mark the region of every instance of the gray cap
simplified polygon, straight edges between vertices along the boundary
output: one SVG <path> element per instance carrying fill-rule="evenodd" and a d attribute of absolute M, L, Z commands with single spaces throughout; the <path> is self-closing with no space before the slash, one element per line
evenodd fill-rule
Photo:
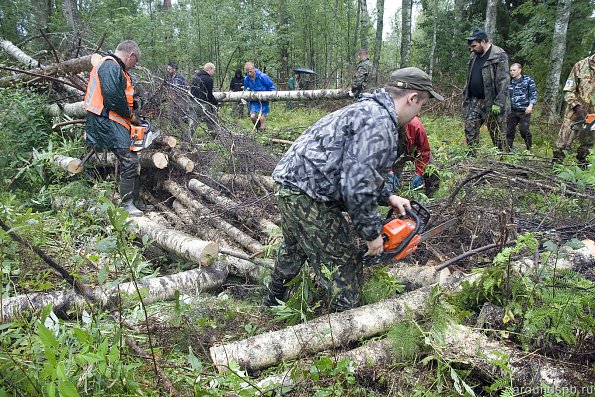
<path fill-rule="evenodd" d="M 480 40 L 484 40 L 488 39 L 488 35 L 487 34 L 484 30 L 480 29 L 476 29 L 472 31 L 469 37 L 467 37 L 468 42 L 469 41 Z"/>
<path fill-rule="evenodd" d="M 440 101 L 444 100 L 443 96 L 434 91 L 431 79 L 425 72 L 415 67 L 407 67 L 391 72 L 390 81 L 386 84 L 389 86 L 405 89 L 424 91 L 428 91 L 432 97 Z"/>

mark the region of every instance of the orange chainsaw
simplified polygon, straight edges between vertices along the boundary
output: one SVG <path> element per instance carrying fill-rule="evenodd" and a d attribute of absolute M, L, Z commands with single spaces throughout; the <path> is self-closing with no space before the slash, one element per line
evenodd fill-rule
<path fill-rule="evenodd" d="M 411 210 L 406 209 L 406 217 L 395 216 L 393 208 L 389 211 L 381 234 L 384 241 L 384 252 L 376 256 L 363 256 L 365 249 L 361 254 L 364 265 L 368 266 L 393 260 L 400 260 L 413 253 L 422 242 L 452 227 L 457 223 L 457 219 L 452 219 L 426 231 L 429 222 L 430 216 L 429 210 L 421 204 L 415 201 L 411 201 Z"/>
<path fill-rule="evenodd" d="M 150 146 L 154 139 L 160 135 L 160 131 L 153 131 L 151 128 L 151 123 L 147 120 L 139 116 L 139 120 L 135 124 L 131 125 L 130 136 L 131 139 L 130 144 L 130 150 L 136 152 L 146 148 Z"/>

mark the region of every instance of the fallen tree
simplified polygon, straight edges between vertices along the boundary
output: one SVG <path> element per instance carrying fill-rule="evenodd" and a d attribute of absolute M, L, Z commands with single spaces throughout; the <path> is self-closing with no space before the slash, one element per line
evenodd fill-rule
<path fill-rule="evenodd" d="M 322 89 L 320 90 L 279 91 L 250 91 L 228 92 L 213 92 L 214 97 L 221 102 L 238 102 L 242 100 L 249 101 L 295 101 L 304 100 L 327 99 L 340 99 L 349 98 L 349 89 Z"/>
<path fill-rule="evenodd" d="M 222 285 L 227 277 L 229 264 L 224 261 L 219 261 L 210 266 L 203 267 L 171 275 L 149 279 L 136 280 L 136 283 L 140 289 L 142 300 L 144 304 L 173 299 L 177 291 L 188 294 L 192 294 L 217 288 Z M 72 290 L 50 292 L 34 293 L 5 298 L 0 309 L 0 317 L 3 322 L 7 322 L 28 311 L 37 312 L 47 305 L 51 304 L 57 313 L 63 313 L 77 306 L 85 305 L 88 299 Z M 92 294 L 96 303 L 103 308 L 111 308 L 125 296 L 129 296 L 130 300 L 125 299 L 121 302 L 138 302 L 138 295 L 133 281 L 119 284 L 108 289 L 104 289 L 100 287 L 88 288 L 87 292 Z"/>

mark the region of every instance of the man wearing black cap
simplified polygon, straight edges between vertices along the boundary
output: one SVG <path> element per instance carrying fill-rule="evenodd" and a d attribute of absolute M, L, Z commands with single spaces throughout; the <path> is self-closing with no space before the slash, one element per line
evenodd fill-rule
<path fill-rule="evenodd" d="M 166 82 L 179 87 L 186 90 L 186 81 L 184 77 L 177 69 L 177 63 L 172 61 L 168 63 L 167 68 L 167 74 L 165 80 Z"/>
<path fill-rule="evenodd" d="M 479 142 L 479 129 L 486 122 L 493 144 L 501 150 L 508 150 L 505 134 L 504 123 L 507 116 L 509 104 L 509 87 L 510 81 L 508 59 L 506 52 L 501 48 L 492 44 L 484 30 L 475 29 L 467 39 L 471 54 L 471 58 L 468 64 L 468 78 L 463 93 L 463 104 L 462 113 L 465 124 L 465 137 L 473 155 Z"/>
<path fill-rule="evenodd" d="M 389 205 L 402 214 L 410 207 L 409 200 L 396 196 L 384 181 L 398 153 L 398 127 L 406 124 L 416 116 L 431 97 L 442 100 L 442 96 L 434 91 L 429 76 L 419 69 L 411 67 L 398 70 L 391 74 L 389 83 L 382 89 L 363 94 L 359 100 L 322 118 L 300 136 L 281 159 L 273 172 L 277 201 L 280 212 L 283 238 L 269 288 L 270 292 L 264 302 L 268 307 L 286 299 L 287 283 L 297 275 L 306 261 L 312 266 L 326 291 L 331 311 L 342 311 L 358 305 L 363 273 L 363 264 L 357 255 L 357 251 L 348 222 L 342 215 L 343 210 L 348 213 L 356 233 L 367 245 L 367 255 L 377 255 L 383 252 L 383 240 L 381 234 L 383 219 L 378 212 L 378 205 Z"/>

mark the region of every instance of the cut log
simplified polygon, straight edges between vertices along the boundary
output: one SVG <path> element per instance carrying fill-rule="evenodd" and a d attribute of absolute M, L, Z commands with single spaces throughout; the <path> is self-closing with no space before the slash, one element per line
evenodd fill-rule
<path fill-rule="evenodd" d="M 188 188 L 198 194 L 205 199 L 217 205 L 225 211 L 229 211 L 233 213 L 240 219 L 246 216 L 246 214 L 250 214 L 250 211 L 246 211 L 245 206 L 235 202 L 231 199 L 220 195 L 216 190 L 201 182 L 196 179 L 190 179 L 188 182 Z M 255 219 L 250 217 L 254 224 L 259 228 L 261 232 L 268 236 L 279 229 L 277 225 L 261 217 Z"/>
<path fill-rule="evenodd" d="M 174 148 L 177 146 L 177 138 L 174 137 L 169 135 L 161 134 L 156 138 L 154 139 L 153 143 L 157 145 L 159 145 L 163 147 Z"/>
<path fill-rule="evenodd" d="M 257 241 L 231 224 L 220 219 L 205 206 L 196 200 L 191 198 L 187 192 L 179 185 L 172 180 L 164 181 L 164 188 L 195 214 L 194 221 L 205 220 L 212 226 L 231 237 L 234 241 L 252 253 L 259 253 L 264 251 L 264 247 Z"/>
<path fill-rule="evenodd" d="M 56 155 L 53 160 L 53 163 L 57 164 L 62 169 L 73 174 L 77 174 L 83 171 L 84 167 L 81 167 L 81 160 L 77 158 L 68 157 L 66 156 Z"/>
<path fill-rule="evenodd" d="M 513 381 L 513 385 L 521 389 L 517 394 L 542 395 L 545 390 L 573 390 L 581 395 L 588 395 L 588 386 L 592 390 L 595 371 L 589 368 L 577 366 L 570 368 L 564 365 L 562 361 L 549 359 L 534 353 L 524 352 L 500 342 L 491 340 L 485 335 L 468 327 L 461 325 L 451 325 L 444 333 L 444 346 L 440 348 L 440 353 L 445 359 L 469 364 L 491 379 L 492 381 L 510 375 Z M 506 354 L 509 358 L 507 366 L 511 371 L 510 373 L 492 362 L 502 360 L 501 354 Z"/>
<path fill-rule="evenodd" d="M 230 174 L 223 174 L 218 177 L 220 182 L 225 184 L 229 186 L 237 185 L 245 189 L 249 189 L 253 188 L 251 182 L 261 186 L 269 192 L 273 191 L 275 183 L 272 177 L 254 174 L 252 175 Z"/>
<path fill-rule="evenodd" d="M 144 303 L 149 304 L 154 302 L 172 299 L 177 291 L 188 294 L 192 294 L 220 287 L 227 278 L 229 265 L 224 261 L 219 261 L 208 267 L 194 269 L 176 274 L 150 279 L 144 279 L 136 281 L 142 293 Z M 42 293 L 32 293 L 3 299 L 3 304 L 1 308 L 1 320 L 6 323 L 26 311 L 37 312 L 47 305 L 52 304 L 57 312 L 64 312 L 75 306 L 86 304 L 85 298 L 71 290 Z M 96 287 L 92 290 L 97 302 L 101 303 L 102 307 L 106 307 L 108 303 L 112 304 L 118 297 L 119 292 L 129 294 L 134 301 L 138 301 L 135 287 L 132 282 L 126 282 L 106 290 Z"/>
<path fill-rule="evenodd" d="M 52 104 L 47 106 L 46 109 L 48 112 L 48 114 L 55 117 L 68 116 L 72 118 L 79 118 L 86 117 L 86 112 L 83 107 L 83 101 L 79 102 L 62 104 Z"/>
<path fill-rule="evenodd" d="M 396 298 L 326 316 L 277 331 L 264 333 L 247 339 L 223 345 L 210 347 L 210 354 L 214 364 L 222 372 L 227 371 L 232 360 L 239 364 L 243 368 L 251 370 L 263 369 L 275 365 L 285 360 L 292 360 L 302 356 L 348 344 L 386 332 L 390 327 L 406 318 L 408 310 L 415 315 L 420 313 L 425 306 L 425 301 L 431 291 L 431 287 L 426 287 L 404 294 Z"/>
<path fill-rule="evenodd" d="M 214 97 L 221 102 L 238 102 L 242 100 L 249 101 L 297 101 L 304 100 L 327 99 L 342 99 L 349 98 L 349 89 L 323 89 L 321 90 L 281 91 L 269 91 L 263 92 L 251 91 L 229 92 L 213 92 Z"/>
<path fill-rule="evenodd" d="M 391 276 L 402 282 L 405 286 L 407 290 L 413 290 L 423 286 L 428 286 L 436 284 L 443 284 L 450 275 L 450 271 L 446 268 L 438 271 L 433 267 L 429 266 L 407 266 L 397 262 L 388 269 L 387 273 Z"/>
<path fill-rule="evenodd" d="M 160 169 L 168 168 L 167 167 L 169 163 L 168 157 L 165 153 L 148 149 L 146 149 L 139 152 L 139 159 L 140 163 L 143 168 Z M 110 152 L 103 153 L 99 153 L 91 157 L 89 161 L 94 165 L 106 167 L 115 167 L 118 160 L 114 154 Z"/>
<path fill-rule="evenodd" d="M 219 248 L 217 243 L 208 241 L 203 241 L 193 237 L 185 233 L 166 228 L 157 223 L 152 221 L 145 217 L 128 218 L 139 226 L 139 234 L 148 236 L 155 244 L 169 252 L 176 254 L 183 258 L 199 264 L 205 265 L 217 257 Z"/>
<path fill-rule="evenodd" d="M 193 171 L 195 165 L 193 161 L 189 159 L 186 155 L 179 151 L 174 149 L 171 153 L 171 156 L 174 163 L 177 166 L 183 171 L 187 173 L 189 173 Z"/>

